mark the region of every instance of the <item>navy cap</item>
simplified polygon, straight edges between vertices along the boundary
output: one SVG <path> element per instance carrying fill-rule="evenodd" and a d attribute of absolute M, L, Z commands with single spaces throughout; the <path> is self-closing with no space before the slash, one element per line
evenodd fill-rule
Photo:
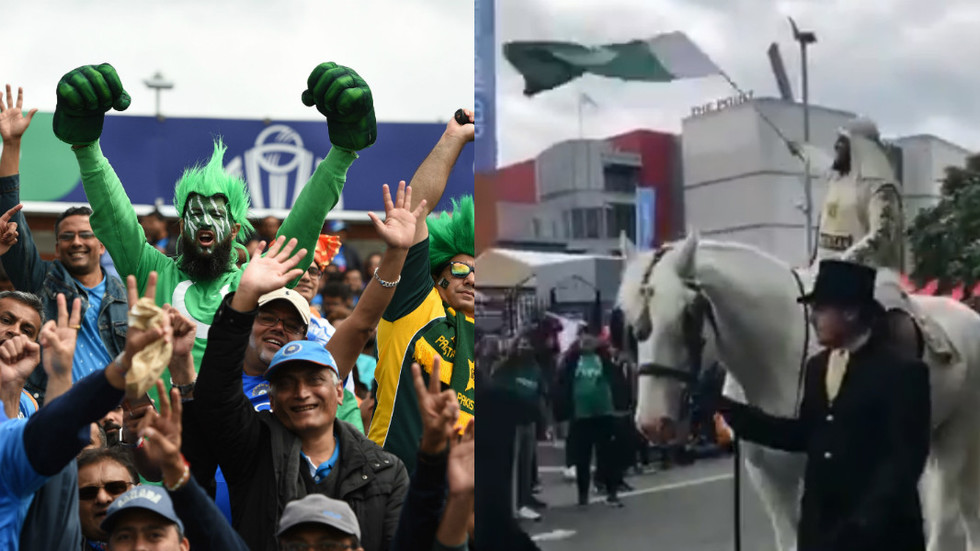
<path fill-rule="evenodd" d="M 156 486 L 140 485 L 126 492 L 115 499 L 107 510 L 107 514 L 100 527 L 103 531 L 110 533 L 114 524 L 125 510 L 143 509 L 161 516 L 177 525 L 180 532 L 184 532 L 183 524 L 176 514 L 170 497 L 164 489 Z"/>
<path fill-rule="evenodd" d="M 320 343 L 307 340 L 301 340 L 288 343 L 277 351 L 264 375 L 265 380 L 271 380 L 282 367 L 295 363 L 311 363 L 333 370 L 340 380 L 339 369 L 331 353 Z"/>

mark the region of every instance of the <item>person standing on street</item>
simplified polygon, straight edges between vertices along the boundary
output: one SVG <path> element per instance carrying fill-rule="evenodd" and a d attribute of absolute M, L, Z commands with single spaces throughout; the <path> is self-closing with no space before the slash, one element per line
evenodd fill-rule
<path fill-rule="evenodd" d="M 808 360 L 800 413 L 796 419 L 774 417 L 757 408 L 722 397 L 718 409 L 731 429 L 743 439 L 776 449 L 807 454 L 797 549 L 803 551 L 842 549 L 857 551 L 921 551 L 926 549 L 918 484 L 930 451 L 930 385 L 928 367 L 919 360 L 909 360 L 890 346 L 884 309 L 874 298 L 876 270 L 858 264 L 835 260 L 823 260 L 812 292 L 798 300 L 811 306 L 816 335 L 824 350 Z"/>

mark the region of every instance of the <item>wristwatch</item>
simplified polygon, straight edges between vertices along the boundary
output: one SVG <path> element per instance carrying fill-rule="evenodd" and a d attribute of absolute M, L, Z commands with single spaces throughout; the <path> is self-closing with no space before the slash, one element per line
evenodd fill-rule
<path fill-rule="evenodd" d="M 196 381 L 190 383 L 185 385 L 179 385 L 174 382 L 172 377 L 170 381 L 173 388 L 177 388 L 179 393 L 182 397 L 186 397 L 192 393 L 195 387 Z"/>

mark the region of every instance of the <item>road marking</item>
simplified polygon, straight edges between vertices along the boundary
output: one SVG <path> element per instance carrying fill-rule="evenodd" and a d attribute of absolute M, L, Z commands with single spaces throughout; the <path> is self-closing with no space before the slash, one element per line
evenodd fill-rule
<path fill-rule="evenodd" d="M 671 490 L 681 488 L 694 486 L 732 479 L 733 474 L 724 474 L 673 483 L 656 486 L 648 488 L 619 493 L 618 497 L 628 497 Z M 590 503 L 599 503 L 605 500 L 605 496 L 597 496 L 590 499 Z"/>
<path fill-rule="evenodd" d="M 575 535 L 577 532 L 573 530 L 556 529 L 552 531 L 531 536 L 532 541 L 555 541 L 569 538 Z"/>

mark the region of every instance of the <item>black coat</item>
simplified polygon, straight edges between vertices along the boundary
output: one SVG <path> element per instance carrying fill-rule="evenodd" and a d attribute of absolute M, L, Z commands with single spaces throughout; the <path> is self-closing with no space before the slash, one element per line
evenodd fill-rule
<path fill-rule="evenodd" d="M 319 493 L 348 502 L 358 519 L 362 533 L 361 544 L 365 551 L 387 551 L 394 535 L 409 482 L 404 464 L 396 457 L 380 448 L 350 424 L 334 420 L 334 434 L 340 450 L 338 461 L 329 475 L 318 484 L 314 482 L 306 463 L 301 457 L 301 442 L 299 436 L 290 431 L 269 411 L 256 412 L 242 389 L 242 365 L 256 311 L 241 313 L 229 307 L 233 294 L 228 294 L 215 314 L 195 389 L 194 407 L 200 427 L 208 437 L 211 444 L 209 452 L 217 461 L 228 483 L 234 527 L 252 550 L 278 550 L 275 534 L 282 511 L 287 503 L 313 493 Z"/>
<path fill-rule="evenodd" d="M 807 363 L 803 398 L 798 419 L 776 418 L 756 408 L 723 399 L 720 409 L 729 425 L 739 437 L 768 447 L 808 454 L 798 536 L 798 551 L 919 551 L 925 549 L 922 514 L 917 486 L 929 452 L 930 432 L 930 387 L 927 366 L 922 363 L 900 359 L 873 340 L 853 353 L 837 396 L 832 404 L 828 403 L 825 382 L 829 351 L 820 352 Z"/>

